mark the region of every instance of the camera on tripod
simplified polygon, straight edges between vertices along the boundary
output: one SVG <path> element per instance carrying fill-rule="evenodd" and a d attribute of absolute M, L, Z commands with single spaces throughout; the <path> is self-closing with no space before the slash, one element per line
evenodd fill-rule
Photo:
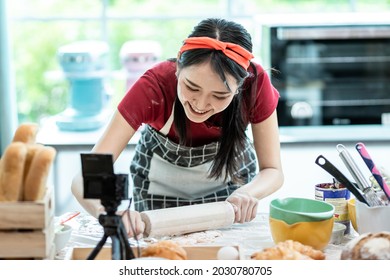
<path fill-rule="evenodd" d="M 99 219 L 99 223 L 104 227 L 104 234 L 102 238 L 87 258 L 89 260 L 95 259 L 109 236 L 112 240 L 112 259 L 119 260 L 119 259 L 126 260 L 136 258 L 129 244 L 126 231 L 120 216 L 116 214 L 117 208 L 120 204 L 122 200 L 128 199 L 128 174 L 115 174 L 113 166 L 113 158 L 111 154 L 98 154 L 88 153 L 86 154 L 81 154 L 82 168 L 82 172 L 84 184 L 84 198 L 91 199 L 101 199 L 101 204 L 105 207 L 106 214 L 100 214 Z"/>
<path fill-rule="evenodd" d="M 81 154 L 82 168 L 82 172 L 84 184 L 84 198 L 91 199 L 100 199 L 102 204 L 107 212 L 108 213 L 115 211 L 122 201 L 128 199 L 128 174 L 114 174 L 113 159 L 111 154 L 97 154 L 87 153 L 85 154 Z"/>

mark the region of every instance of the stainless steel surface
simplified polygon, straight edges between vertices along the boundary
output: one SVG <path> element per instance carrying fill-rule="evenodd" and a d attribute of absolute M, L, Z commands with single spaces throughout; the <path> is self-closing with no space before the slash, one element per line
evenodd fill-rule
<path fill-rule="evenodd" d="M 306 27 L 301 28 L 287 27 L 281 27 L 277 29 L 277 35 L 279 39 L 284 40 L 297 40 L 302 39 L 306 40 L 319 39 L 327 40 L 332 39 L 350 39 L 373 38 L 377 38 L 390 37 L 390 27 L 386 26 L 360 27 L 358 26 L 356 27 L 341 27 L 337 28 L 331 27 L 318 27 L 314 28 Z"/>
<path fill-rule="evenodd" d="M 339 155 L 346 166 L 355 180 L 358 186 L 361 190 L 369 205 L 370 206 L 378 206 L 383 205 L 383 201 L 380 198 L 371 187 L 371 186 L 357 165 L 347 150 L 344 145 L 337 145 L 337 150 L 339 151 Z"/>
<path fill-rule="evenodd" d="M 295 25 L 293 21 L 288 24 L 264 24 L 261 30 L 262 54 L 262 60 L 266 69 L 276 69 L 270 72 L 271 81 L 281 95 L 278 106 L 278 118 L 280 126 L 285 127 L 293 126 L 354 125 L 370 125 L 385 124 L 387 115 L 390 111 L 390 87 L 389 76 L 390 54 L 388 46 L 390 42 L 390 22 L 367 22 L 363 20 L 349 23 L 341 21 L 336 23 L 327 21 L 311 23 L 308 19 L 307 23 L 301 22 Z M 309 104 L 311 114 L 303 118 L 296 118 L 296 104 Z"/>

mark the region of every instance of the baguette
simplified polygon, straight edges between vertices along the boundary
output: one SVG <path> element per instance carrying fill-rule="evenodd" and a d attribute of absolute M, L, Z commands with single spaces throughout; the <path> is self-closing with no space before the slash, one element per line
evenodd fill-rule
<path fill-rule="evenodd" d="M 44 146 L 41 144 L 28 144 L 27 147 L 27 156 L 26 156 L 24 172 L 23 179 L 23 186 L 24 186 L 26 182 L 26 178 L 31 165 L 32 160 L 37 151 L 42 149 Z"/>
<path fill-rule="evenodd" d="M 38 124 L 34 123 L 26 123 L 22 124 L 16 129 L 12 142 L 22 142 L 28 144 L 32 144 L 36 143 L 36 138 L 38 131 Z"/>
<path fill-rule="evenodd" d="M 56 155 L 56 150 L 52 147 L 48 146 L 44 146 L 37 151 L 36 151 L 33 158 L 24 183 L 24 194 L 23 199 L 26 201 L 34 201 L 42 199 L 44 195 L 46 187 L 47 180 L 50 170 L 52 164 Z"/>
<path fill-rule="evenodd" d="M 21 199 L 23 194 L 23 177 L 25 160 L 27 156 L 27 148 L 25 144 L 20 142 L 12 142 L 6 149 L 3 156 L 1 161 L 0 172 L 0 191 L 3 200 L 8 201 L 17 201 Z"/>

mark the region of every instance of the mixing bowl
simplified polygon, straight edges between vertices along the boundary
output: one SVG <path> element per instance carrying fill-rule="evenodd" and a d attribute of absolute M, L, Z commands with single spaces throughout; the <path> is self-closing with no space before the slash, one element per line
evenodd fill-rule
<path fill-rule="evenodd" d="M 356 212 L 355 203 L 356 199 L 354 198 L 352 198 L 348 200 L 347 204 L 348 210 L 348 214 L 353 228 L 357 233 L 358 231 L 356 220 Z"/>
<path fill-rule="evenodd" d="M 300 222 L 292 224 L 288 224 L 281 220 L 275 219 L 271 217 L 269 218 L 271 234 L 273 239 L 275 243 L 282 242 L 288 240 L 292 240 L 297 241 L 303 244 L 311 246 L 317 250 L 321 250 L 325 248 L 328 244 L 330 240 L 332 235 L 332 231 L 334 220 L 332 215 L 331 218 L 324 220 L 320 221 L 304 222 Z"/>
<path fill-rule="evenodd" d="M 270 217 L 279 220 L 283 221 L 290 225 L 299 222 L 309 222 L 327 220 L 333 217 L 335 208 L 332 204 L 322 201 L 312 199 L 289 197 L 290 198 L 279 199 L 275 199 L 271 201 L 270 206 Z"/>

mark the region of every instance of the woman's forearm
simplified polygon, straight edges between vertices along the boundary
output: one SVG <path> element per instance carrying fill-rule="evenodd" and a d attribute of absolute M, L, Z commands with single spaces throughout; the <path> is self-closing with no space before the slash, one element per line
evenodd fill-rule
<path fill-rule="evenodd" d="M 284 181 L 284 177 L 283 173 L 280 169 L 274 168 L 266 168 L 258 173 L 253 179 L 252 181 L 238 189 L 237 192 L 245 192 L 258 199 L 261 199 L 275 192 L 282 186 Z"/>
<path fill-rule="evenodd" d="M 103 207 L 98 199 L 84 199 L 84 192 L 83 179 L 80 171 L 74 178 L 72 182 L 71 189 L 73 194 L 77 200 L 86 211 L 93 216 L 97 218 L 100 214 L 104 212 L 104 207 Z"/>

